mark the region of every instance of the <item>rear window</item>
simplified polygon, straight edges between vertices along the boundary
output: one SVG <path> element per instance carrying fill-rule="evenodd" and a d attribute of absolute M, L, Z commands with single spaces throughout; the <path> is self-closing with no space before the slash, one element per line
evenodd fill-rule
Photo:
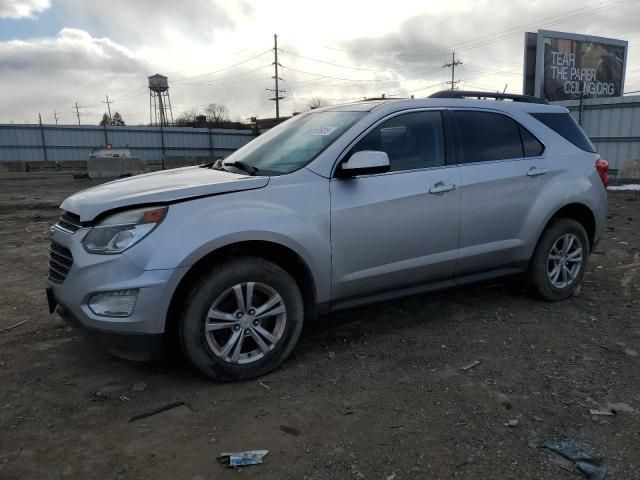
<path fill-rule="evenodd" d="M 588 152 L 595 153 L 595 149 L 586 135 L 569 113 L 531 113 L 532 116 L 581 149 Z"/>

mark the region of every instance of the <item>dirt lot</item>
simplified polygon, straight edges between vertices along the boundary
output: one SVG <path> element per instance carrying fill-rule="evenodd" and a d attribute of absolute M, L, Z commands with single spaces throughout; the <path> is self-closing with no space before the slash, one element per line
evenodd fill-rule
<path fill-rule="evenodd" d="M 57 205 L 67 195 L 91 184 L 63 175 L 0 178 L 0 479 L 68 478 L 187 479 L 265 478 L 272 479 L 434 479 L 454 477 L 480 479 L 586 479 L 571 462 L 539 446 L 547 441 L 565 440 L 579 443 L 585 451 L 602 458 L 610 479 L 640 479 L 640 309 L 640 195 L 636 192 L 610 192 L 610 218 L 604 238 L 594 254 L 580 296 L 553 305 L 532 299 L 515 279 L 419 296 L 332 315 L 307 328 L 293 356 L 279 370 L 259 380 L 235 384 L 213 384 L 178 362 L 139 364 L 114 359 L 73 334 L 57 316 L 48 315 L 43 291 L 49 228 L 58 215 Z M 215 460 L 220 451 L 270 449 L 266 464 L 235 471 L 224 469 Z M 132 423 L 131 417 L 179 400 L 187 404 Z M 607 409 L 607 403 L 622 403 L 611 416 L 591 415 L 589 409 Z M 299 436 L 281 431 L 281 424 L 299 430 Z M 476 360 L 482 363 L 465 371 L 460 368 Z"/>

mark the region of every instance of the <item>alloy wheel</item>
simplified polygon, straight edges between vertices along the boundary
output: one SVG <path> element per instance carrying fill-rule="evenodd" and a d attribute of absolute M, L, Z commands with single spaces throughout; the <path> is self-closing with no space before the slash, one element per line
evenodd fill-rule
<path fill-rule="evenodd" d="M 581 241 L 577 236 L 571 233 L 567 233 L 558 238 L 554 243 L 549 253 L 547 265 L 547 272 L 548 278 L 552 286 L 557 289 L 562 289 L 572 284 L 578 276 L 583 262 L 583 250 Z"/>
<path fill-rule="evenodd" d="M 235 285 L 225 291 L 215 299 L 208 312 L 204 328 L 207 342 L 212 352 L 223 361 L 234 364 L 245 364 L 257 361 L 274 349 L 284 334 L 287 317 L 286 306 L 280 294 L 270 286 L 260 282 L 243 282 Z"/>

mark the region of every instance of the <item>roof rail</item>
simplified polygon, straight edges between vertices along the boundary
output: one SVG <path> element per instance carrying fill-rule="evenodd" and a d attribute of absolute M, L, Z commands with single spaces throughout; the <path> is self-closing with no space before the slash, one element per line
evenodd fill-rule
<path fill-rule="evenodd" d="M 515 94 L 475 91 L 453 90 L 443 90 L 432 94 L 427 98 L 451 98 L 462 99 L 471 98 L 480 99 L 511 100 L 515 102 L 530 103 L 545 104 L 549 103 L 543 100 L 534 96 Z"/>

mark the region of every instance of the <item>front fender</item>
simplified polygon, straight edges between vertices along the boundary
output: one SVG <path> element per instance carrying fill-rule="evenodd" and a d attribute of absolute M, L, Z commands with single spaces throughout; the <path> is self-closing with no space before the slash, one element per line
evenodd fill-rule
<path fill-rule="evenodd" d="M 297 254 L 306 264 L 314 280 L 318 302 L 326 301 L 330 299 L 331 277 L 330 221 L 329 192 L 328 181 L 309 171 L 286 182 L 277 178 L 266 188 L 191 200 L 171 205 L 166 218 L 150 235 L 125 253 L 132 260 L 146 270 L 189 267 L 213 251 L 239 242 L 254 241 L 272 242 L 288 248 Z"/>

